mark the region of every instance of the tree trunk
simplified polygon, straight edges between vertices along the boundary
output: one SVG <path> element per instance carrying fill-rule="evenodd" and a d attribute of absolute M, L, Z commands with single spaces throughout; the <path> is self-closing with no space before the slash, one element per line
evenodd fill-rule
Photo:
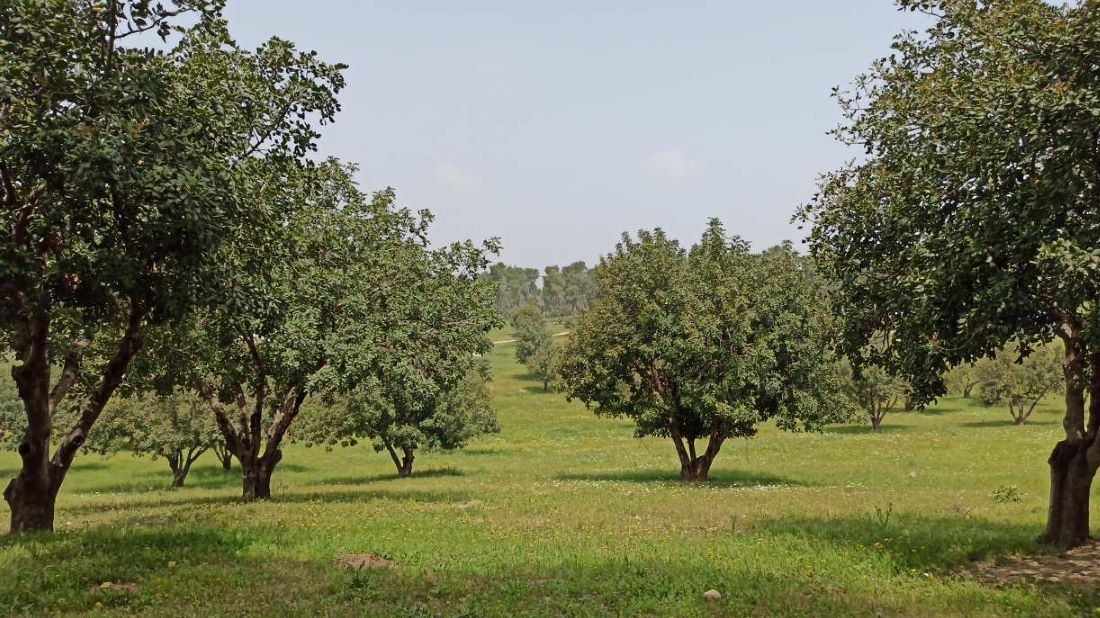
<path fill-rule="evenodd" d="M 1096 470 L 1091 470 L 1087 460 L 1086 449 L 1063 440 L 1057 444 L 1048 461 L 1051 471 L 1051 490 L 1047 525 L 1042 538 L 1043 542 L 1069 548 L 1083 544 L 1089 540 L 1090 521 L 1089 504 L 1092 482 Z"/>
<path fill-rule="evenodd" d="M 55 507 L 57 490 L 49 487 L 44 488 L 27 482 L 27 477 L 22 473 L 11 481 L 4 493 L 4 497 L 11 510 L 10 530 L 11 534 L 20 534 L 28 532 L 53 532 Z"/>
<path fill-rule="evenodd" d="M 250 464 L 245 464 L 242 460 L 243 476 L 243 490 L 242 497 L 247 501 L 270 499 L 271 495 L 271 477 L 277 461 L 271 462 L 265 457 L 257 459 Z"/>
<path fill-rule="evenodd" d="M 49 454 L 54 413 L 80 375 L 80 358 L 89 341 L 74 341 L 69 354 L 65 359 L 61 377 L 51 390 L 51 370 L 48 350 L 50 318 L 46 310 L 38 310 L 22 324 L 21 364 L 13 367 L 12 373 L 27 419 L 26 434 L 18 449 L 22 462 L 19 474 L 10 483 L 3 494 L 11 510 L 10 533 L 17 534 L 33 531 L 53 531 L 56 497 L 76 455 L 103 409 L 120 383 L 131 361 L 142 345 L 141 329 L 144 312 L 138 303 L 132 303 L 127 326 L 116 351 L 105 368 L 99 383 L 81 409 L 77 423 L 59 442 L 52 459 Z"/>
<path fill-rule="evenodd" d="M 415 457 L 415 449 L 408 447 L 402 447 L 403 456 L 399 456 L 397 452 L 391 444 L 383 442 L 389 453 L 398 473 L 399 478 L 403 478 L 411 476 L 413 469 L 413 464 Z"/>
<path fill-rule="evenodd" d="M 1100 428 L 1100 355 L 1091 355 L 1090 407 L 1087 431 L 1085 427 L 1085 347 L 1077 329 L 1070 325 L 1063 339 L 1065 344 L 1066 414 L 1063 423 L 1067 437 L 1056 445 L 1048 460 L 1051 476 L 1051 486 L 1047 525 L 1041 538 L 1043 542 L 1069 549 L 1089 541 L 1090 524 L 1089 509 L 1091 486 L 1099 463 L 1094 456 L 1090 462 L 1090 448 L 1097 439 Z"/>
<path fill-rule="evenodd" d="M 965 385 L 963 391 L 963 397 L 968 399 L 971 398 L 972 390 L 974 386 L 975 385 Z"/>
<path fill-rule="evenodd" d="M 222 444 L 215 444 L 213 450 L 225 472 L 230 472 L 232 468 L 233 452 L 229 446 L 223 442 Z"/>
<path fill-rule="evenodd" d="M 681 466 L 680 478 L 683 483 L 699 483 L 708 481 L 709 471 L 713 461 L 704 455 L 697 457 Z"/>
<path fill-rule="evenodd" d="M 674 439 L 681 464 L 680 478 L 683 483 L 702 483 L 708 480 L 710 469 L 726 437 L 722 430 L 713 430 L 709 437 L 707 449 L 700 455 L 696 454 L 694 438 L 687 441 L 688 448 L 684 447 L 683 441 L 677 429 L 674 435 Z"/>
<path fill-rule="evenodd" d="M 411 476 L 413 469 L 413 463 L 415 458 L 414 453 L 414 449 L 406 447 L 403 450 L 402 464 L 399 470 L 399 477 L 407 477 Z"/>

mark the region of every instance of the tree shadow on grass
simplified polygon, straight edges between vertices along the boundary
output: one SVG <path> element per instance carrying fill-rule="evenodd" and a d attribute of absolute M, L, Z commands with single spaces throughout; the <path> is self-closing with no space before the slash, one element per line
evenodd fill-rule
<path fill-rule="evenodd" d="M 98 513 L 109 511 L 128 511 L 164 507 L 168 507 L 175 510 L 200 509 L 207 506 L 246 507 L 267 504 L 294 504 L 311 502 L 330 503 L 353 503 L 374 500 L 404 501 L 426 503 L 455 503 L 468 502 L 472 496 L 471 492 L 448 490 L 386 490 L 332 489 L 280 492 L 277 486 L 273 490 L 273 497 L 266 501 L 249 502 L 242 499 L 239 495 L 215 496 L 188 496 L 186 492 L 162 492 L 149 498 L 135 499 L 104 503 L 98 502 L 76 505 L 60 505 L 58 515 Z"/>
<path fill-rule="evenodd" d="M 740 487 L 788 486 L 809 486 L 806 481 L 766 474 L 734 470 L 712 470 L 707 482 L 695 484 L 686 484 L 681 481 L 678 474 L 674 470 L 662 469 L 644 469 L 642 470 L 618 470 L 583 473 L 569 473 L 558 475 L 556 479 L 567 481 L 604 481 L 659 484 L 689 487 L 735 488 Z"/>
<path fill-rule="evenodd" d="M 964 427 L 977 428 L 1008 427 L 1017 426 L 1023 427 L 1034 426 L 1054 426 L 1060 424 L 1055 421 L 1045 421 L 1029 420 L 1021 426 L 1010 418 L 1008 419 L 994 419 L 979 421 L 971 421 L 960 424 Z"/>
<path fill-rule="evenodd" d="M 97 471 L 107 469 L 110 465 L 109 461 L 102 459 L 98 461 L 77 457 L 71 468 L 70 473 L 88 471 Z M 17 466 L 10 468 L 0 468 L 0 479 L 9 478 L 16 476 L 20 470 Z"/>
<path fill-rule="evenodd" d="M 97 484 L 86 487 L 80 494 L 109 493 L 143 493 L 167 490 L 172 490 L 172 474 L 165 463 L 162 471 L 151 471 L 128 475 L 125 480 L 111 484 L 101 485 Z M 183 490 L 192 489 L 218 489 L 242 486 L 242 473 L 240 467 L 236 465 L 228 472 L 221 467 L 212 465 L 193 468 L 187 476 Z M 311 470 L 308 466 L 291 463 L 283 463 L 278 465 L 273 479 L 278 482 L 280 473 L 288 472 L 295 473 Z"/>
<path fill-rule="evenodd" d="M 496 571 L 481 569 L 474 571 L 431 558 L 429 538 L 418 542 L 414 558 L 391 569 L 340 569 L 331 562 L 339 553 L 371 551 L 370 539 L 347 541 L 347 546 L 326 546 L 322 555 L 280 544 L 282 528 L 212 526 L 199 524 L 121 527 L 107 524 L 85 532 L 0 538 L 8 573 L 0 582 L 0 607 L 19 614 L 83 613 L 94 607 L 105 612 L 168 615 L 219 615 L 238 612 L 259 615 L 392 615 L 416 617 L 451 615 L 489 616 L 710 615 L 828 616 L 833 615 L 1021 615 L 1091 612 L 1090 600 L 1056 589 L 1022 597 L 987 588 L 951 586 L 902 569 L 917 564 L 891 543 L 881 549 L 866 541 L 879 538 L 879 530 L 861 517 L 826 520 L 780 520 L 763 523 L 765 536 L 786 537 L 773 557 L 764 551 L 749 560 L 716 560 L 699 546 L 657 554 L 605 554 L 589 557 L 545 557 Z M 909 544 L 928 543 L 940 554 L 947 545 L 938 530 L 945 530 L 949 541 L 967 543 L 967 550 L 957 555 L 993 555 L 1027 548 L 1029 529 L 954 518 L 914 520 L 900 516 L 882 527 L 892 533 L 909 529 Z M 873 576 L 891 582 L 879 591 L 874 582 L 861 583 L 864 568 L 880 569 Z M 135 592 L 102 590 L 102 582 L 134 583 Z M 892 560 L 897 572 L 882 572 L 882 551 Z M 720 589 L 720 601 L 704 601 L 703 590 Z M 932 561 L 937 565 L 957 567 L 953 555 Z M 796 565 L 783 563 L 790 551 L 802 556 Z M 837 561 L 847 555 L 855 564 Z"/>
<path fill-rule="evenodd" d="M 501 449 L 486 447 L 469 447 L 454 451 L 453 454 L 469 456 L 500 456 L 505 454 L 505 451 Z"/>
<path fill-rule="evenodd" d="M 934 571 L 940 574 L 957 570 L 976 562 L 1013 554 L 1040 552 L 1044 550 L 1036 541 L 1041 530 L 1031 525 L 997 523 L 971 517 L 929 517 L 893 512 L 892 505 L 879 505 L 861 515 L 825 519 L 785 518 L 763 522 L 755 527 L 773 534 L 790 535 L 842 546 L 850 550 L 872 552 L 886 556 L 901 571 Z"/>
<path fill-rule="evenodd" d="M 898 414 L 913 414 L 921 416 L 937 416 L 951 414 L 961 412 L 963 408 L 953 403 L 951 404 L 945 404 L 931 405 L 923 410 L 912 410 L 910 411 L 898 410 L 891 412 Z"/>
<path fill-rule="evenodd" d="M 461 477 L 466 475 L 464 471 L 451 467 L 445 467 L 418 471 L 414 470 L 410 477 L 400 477 L 396 472 L 372 475 L 337 477 L 324 478 L 317 484 L 344 485 L 359 485 L 382 481 L 407 480 L 413 480 L 421 478 Z"/>
<path fill-rule="evenodd" d="M 831 434 L 858 435 L 876 435 L 888 433 L 897 433 L 906 431 L 911 428 L 906 425 L 889 424 L 887 420 L 876 432 L 871 425 L 859 425 L 855 424 L 830 426 L 824 430 L 824 433 Z"/>

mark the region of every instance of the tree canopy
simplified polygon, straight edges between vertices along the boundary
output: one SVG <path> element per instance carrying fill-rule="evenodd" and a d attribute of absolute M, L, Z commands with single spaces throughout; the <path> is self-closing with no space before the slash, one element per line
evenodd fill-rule
<path fill-rule="evenodd" d="M 810 247 L 822 271 L 835 287 L 836 308 L 843 317 L 845 352 L 859 356 L 864 349 L 877 350 L 869 360 L 908 377 L 918 401 L 928 401 L 945 392 L 941 376 L 948 368 L 993 354 L 1011 340 L 1019 343 L 1022 355 L 1056 337 L 1064 341 L 1066 356 L 1066 434 L 1051 456 L 1052 498 L 1045 540 L 1070 546 L 1088 539 L 1088 493 L 1100 460 L 1100 287 L 1100 122 L 1100 5 L 1089 1 L 1059 8 L 1038 0 L 990 3 L 949 0 L 903 0 L 901 7 L 929 12 L 936 20 L 926 32 L 899 35 L 890 56 L 880 60 L 848 90 L 836 92 L 847 119 L 835 134 L 843 142 L 861 147 L 865 157 L 824 177 L 818 195 L 802 211 L 802 219 L 811 223 Z M 1092 390 L 1092 410 L 1085 412 L 1085 389 Z"/>
<path fill-rule="evenodd" d="M 681 462 L 681 478 L 686 481 L 705 480 L 714 459 L 727 438 L 753 436 L 759 423 L 773 418 L 785 429 L 812 429 L 843 416 L 840 378 L 828 346 L 831 326 L 826 295 L 809 265 L 785 245 L 754 255 L 743 240 L 728 237 L 720 222 L 712 219 L 700 242 L 687 251 L 660 230 L 638 232 L 637 238 L 625 234 L 613 253 L 604 258 L 597 269 L 601 298 L 581 318 L 562 360 L 561 373 L 569 395 L 595 407 L 596 414 L 633 418 L 638 434 L 671 437 Z M 707 439 L 706 452 L 698 453 L 695 442 Z"/>
<path fill-rule="evenodd" d="M 1024 425 L 1042 398 L 1049 393 L 1056 392 L 1064 381 L 1064 376 L 1061 351 L 1056 345 L 1049 344 L 1039 347 L 1023 359 L 1010 348 L 1000 350 L 994 358 L 981 361 L 975 366 L 978 375 L 980 400 L 987 405 L 1006 405 L 1015 423 Z"/>
<path fill-rule="evenodd" d="M 265 219 L 265 206 L 244 196 L 254 193 L 252 167 L 261 159 L 298 165 L 313 148 L 317 134 L 313 124 L 330 120 L 338 109 L 336 94 L 343 87 L 342 66 L 329 64 L 276 38 L 249 52 L 230 39 L 217 0 L 75 2 L 48 0 L 11 3 L 0 12 L 0 186 L 3 192 L 0 233 L 0 329 L 18 361 L 12 372 L 27 421 L 19 449 L 23 467 L 5 491 L 14 532 L 52 529 L 55 498 L 72 461 L 140 349 L 147 325 L 181 319 L 218 279 L 214 257 L 224 239 Z M 54 411 L 71 400 L 80 410 L 72 427 L 54 434 Z M 141 47 L 142 36 L 163 36 L 165 47 Z"/>

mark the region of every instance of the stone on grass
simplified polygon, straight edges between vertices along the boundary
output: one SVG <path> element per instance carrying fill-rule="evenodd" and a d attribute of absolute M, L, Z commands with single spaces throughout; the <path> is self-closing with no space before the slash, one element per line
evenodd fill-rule
<path fill-rule="evenodd" d="M 714 589 L 711 589 L 704 592 L 704 598 L 710 601 L 720 600 L 722 596 L 720 592 Z"/>

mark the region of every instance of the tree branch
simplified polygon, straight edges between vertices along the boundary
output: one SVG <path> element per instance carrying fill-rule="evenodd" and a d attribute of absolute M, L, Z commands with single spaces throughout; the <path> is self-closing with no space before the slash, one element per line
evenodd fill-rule
<path fill-rule="evenodd" d="M 143 345 L 142 328 L 146 310 L 139 302 L 131 299 L 131 307 L 126 329 L 121 339 L 117 350 L 109 362 L 99 385 L 82 411 L 78 422 L 60 444 L 51 461 L 51 480 L 56 486 L 60 484 L 68 470 L 77 451 L 85 442 L 88 434 L 107 403 L 122 380 L 132 360 Z"/>
<path fill-rule="evenodd" d="M 57 407 L 67 394 L 72 386 L 80 376 L 81 364 L 84 353 L 91 343 L 91 338 L 76 340 L 71 343 L 70 350 L 65 359 L 62 372 L 57 383 L 50 392 L 49 401 L 49 411 L 52 417 Z"/>

